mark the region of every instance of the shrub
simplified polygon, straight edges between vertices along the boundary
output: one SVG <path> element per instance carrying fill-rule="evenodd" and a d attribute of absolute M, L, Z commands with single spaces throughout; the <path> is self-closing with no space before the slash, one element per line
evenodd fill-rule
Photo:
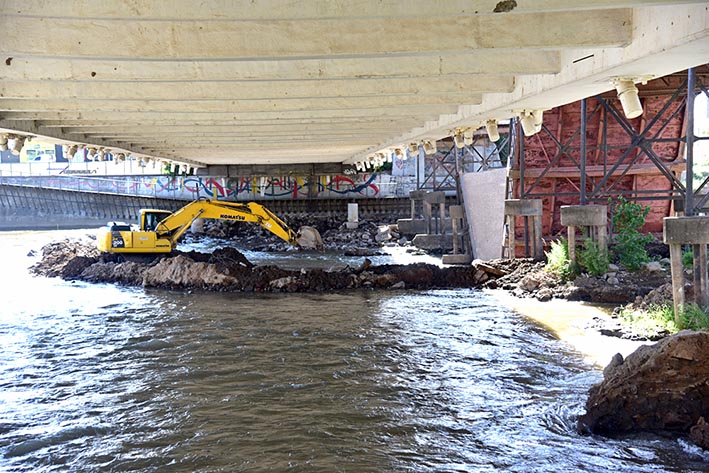
<path fill-rule="evenodd" d="M 578 262 L 581 268 L 593 276 L 600 276 L 607 272 L 609 262 L 607 253 L 599 247 L 597 243 L 589 239 L 585 239 L 583 242 L 584 248 L 578 252 Z"/>
<path fill-rule="evenodd" d="M 645 245 L 652 241 L 652 236 L 647 234 L 642 234 L 639 230 L 645 224 L 645 219 L 650 211 L 649 207 L 630 202 L 620 196 L 614 208 L 612 219 L 615 234 L 616 252 L 619 263 L 629 270 L 633 271 L 638 269 L 649 260 Z"/>
<path fill-rule="evenodd" d="M 680 316 L 680 329 L 686 329 L 698 331 L 709 331 L 709 314 L 696 304 L 691 303 L 685 305 L 684 310 Z"/>
<path fill-rule="evenodd" d="M 556 275 L 558 277 L 563 280 L 569 280 L 575 273 L 572 263 L 569 259 L 568 248 L 568 241 L 563 238 L 558 241 L 552 241 L 550 251 L 545 253 L 547 259 L 547 263 L 545 267 L 546 271 Z"/>

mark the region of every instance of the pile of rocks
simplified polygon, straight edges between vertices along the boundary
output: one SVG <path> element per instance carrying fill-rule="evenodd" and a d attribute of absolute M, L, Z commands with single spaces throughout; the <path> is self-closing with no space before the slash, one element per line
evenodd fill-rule
<path fill-rule="evenodd" d="M 303 226 L 310 226 L 316 228 L 320 233 L 326 251 L 337 251 L 352 255 L 367 256 L 378 254 L 376 250 L 385 245 L 395 245 L 408 246 L 409 242 L 399 233 L 397 225 L 367 220 L 360 221 L 357 228 L 350 229 L 338 219 L 330 218 L 305 217 L 290 217 L 288 225 L 295 230 Z M 256 251 L 277 252 L 291 250 L 290 245 L 267 230 L 253 223 L 237 222 L 228 222 L 211 220 L 206 222 L 204 235 L 213 238 L 222 238 L 230 240 L 238 247 L 251 249 Z M 195 235 L 188 235 L 191 240 L 198 241 L 201 236 Z"/>
<path fill-rule="evenodd" d="M 601 383 L 591 388 L 586 405 L 586 413 L 579 418 L 577 428 L 582 433 L 591 433 L 611 436 L 624 433 L 645 431 L 654 432 L 678 432 L 690 434 L 690 438 L 703 448 L 709 448 L 709 425 L 706 421 L 709 417 L 709 363 L 705 363 L 709 356 L 709 332 L 683 331 L 665 338 L 654 345 L 644 345 L 624 359 L 620 354 L 616 354 L 611 362 L 604 370 L 604 378 Z"/>
<path fill-rule="evenodd" d="M 600 303 L 627 304 L 635 301 L 671 280 L 671 275 L 666 267 L 656 262 L 649 263 L 639 271 L 631 272 L 625 271 L 614 265 L 610 265 L 607 273 L 600 276 L 581 275 L 572 281 L 566 282 L 544 269 L 545 263 L 527 259 L 512 260 L 516 266 L 505 275 L 487 283 L 486 287 L 493 289 L 502 289 L 510 291 L 518 297 L 532 297 L 544 302 L 553 298 Z"/>

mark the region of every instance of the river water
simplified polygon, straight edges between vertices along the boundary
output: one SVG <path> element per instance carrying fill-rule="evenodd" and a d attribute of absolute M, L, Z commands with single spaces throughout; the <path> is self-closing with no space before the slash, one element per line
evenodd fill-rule
<path fill-rule="evenodd" d="M 601 379 L 601 369 L 536 322 L 507 308 L 489 294 L 474 290 L 400 291 L 270 295 L 187 293 L 88 284 L 29 276 L 26 268 L 38 258 L 27 254 L 51 240 L 78 232 L 0 233 L 2 253 L 0 325 L 0 471 L 220 472 L 259 471 L 360 472 L 564 472 L 568 471 L 607 472 L 708 471 L 709 458 L 686 441 L 645 435 L 614 440 L 577 434 L 573 428 L 591 385 Z"/>

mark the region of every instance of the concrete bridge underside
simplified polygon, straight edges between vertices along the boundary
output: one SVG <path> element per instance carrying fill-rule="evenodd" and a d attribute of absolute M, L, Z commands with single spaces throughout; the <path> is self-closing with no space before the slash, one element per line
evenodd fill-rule
<path fill-rule="evenodd" d="M 631 0 L 420 0 L 390 1 L 314 0 L 309 2 L 216 0 L 199 4 L 189 1 L 116 0 L 111 2 L 0 0 L 0 134 L 49 136 L 61 143 L 88 145 L 215 170 L 231 165 L 343 164 L 361 161 L 381 152 L 483 126 L 487 120 L 505 120 L 525 112 L 547 110 L 613 90 L 615 79 L 642 82 L 704 64 L 709 56 L 709 4 L 705 1 Z"/>

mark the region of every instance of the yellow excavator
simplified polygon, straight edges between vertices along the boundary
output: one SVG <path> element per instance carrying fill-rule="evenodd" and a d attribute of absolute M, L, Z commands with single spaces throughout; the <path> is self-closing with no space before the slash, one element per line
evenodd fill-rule
<path fill-rule="evenodd" d="M 127 254 L 146 254 L 169 253 L 174 250 L 180 238 L 191 226 L 195 219 L 216 219 L 232 221 L 255 222 L 284 240 L 297 247 L 322 250 L 323 246 L 320 235 L 314 227 L 301 227 L 297 233 L 278 217 L 260 204 L 253 202 L 244 203 L 212 200 L 198 200 L 190 203 L 173 213 L 165 210 L 147 209 L 140 210 L 139 227 L 122 222 L 111 222 L 97 231 L 97 244 L 99 251 L 106 253 Z"/>

